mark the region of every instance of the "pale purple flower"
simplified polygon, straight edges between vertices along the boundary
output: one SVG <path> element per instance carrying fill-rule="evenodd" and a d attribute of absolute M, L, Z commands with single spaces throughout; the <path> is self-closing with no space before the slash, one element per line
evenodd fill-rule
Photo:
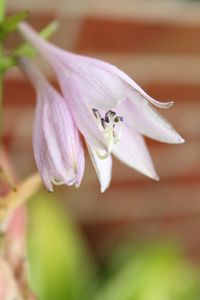
<path fill-rule="evenodd" d="M 181 143 L 185 142 L 175 130 L 158 112 L 153 109 L 152 105 L 162 108 L 168 108 L 173 104 L 172 102 L 162 103 L 152 98 L 147 94 L 129 77 L 115 66 L 100 60 L 70 53 L 54 46 L 40 37 L 28 24 L 20 23 L 19 30 L 23 37 L 35 47 L 41 55 L 49 61 L 56 74 L 65 100 L 70 110 L 76 125 L 84 137 L 101 184 L 101 190 L 104 191 L 110 183 L 112 163 L 111 154 L 113 154 L 119 159 L 129 166 L 154 179 L 158 178 L 144 140 L 143 135 L 159 141 L 170 143 Z"/>
<path fill-rule="evenodd" d="M 79 186 L 83 175 L 85 162 L 83 148 L 78 131 L 73 121 L 67 105 L 63 98 L 47 81 L 38 69 L 25 59 L 21 57 L 19 60 L 20 66 L 35 88 L 37 96 L 37 101 L 33 132 L 33 145 L 35 160 L 40 174 L 45 185 L 49 191 L 53 191 L 52 183 L 55 184 L 63 184 Z"/>

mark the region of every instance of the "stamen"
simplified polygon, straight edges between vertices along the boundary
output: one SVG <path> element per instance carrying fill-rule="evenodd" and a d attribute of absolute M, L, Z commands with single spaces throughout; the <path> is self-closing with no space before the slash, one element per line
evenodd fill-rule
<path fill-rule="evenodd" d="M 94 108 L 93 109 L 94 116 L 98 119 L 102 117 L 101 116 L 98 110 Z"/>
<path fill-rule="evenodd" d="M 104 118 L 102 117 L 100 113 L 97 109 L 93 108 L 92 110 L 95 117 L 97 121 L 97 124 L 99 128 L 103 133 L 106 138 L 107 142 L 107 152 L 103 153 L 103 154 L 99 152 L 101 151 L 96 150 L 96 152 L 99 158 L 104 159 L 111 153 L 113 146 L 119 142 L 121 136 L 121 132 L 120 128 L 116 128 L 116 125 L 118 123 L 123 121 L 123 117 L 117 115 L 115 111 L 110 110 L 105 114 Z M 118 127 L 119 127 L 119 123 L 117 126 Z"/>

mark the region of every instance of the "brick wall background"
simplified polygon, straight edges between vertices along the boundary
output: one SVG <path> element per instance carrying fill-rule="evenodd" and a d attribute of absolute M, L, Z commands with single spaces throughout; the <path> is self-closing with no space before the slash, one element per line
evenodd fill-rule
<path fill-rule="evenodd" d="M 90 161 L 87 156 L 87 167 L 82 186 L 79 190 L 72 188 L 61 188 L 59 191 L 67 206 L 71 208 L 74 215 L 81 224 L 91 243 L 99 254 L 111 242 L 117 242 L 122 239 L 131 237 L 136 240 L 172 239 L 181 244 L 186 251 L 195 259 L 200 261 L 200 110 L 200 2 L 196 1 L 166 0 L 72 0 L 43 1 L 7 0 L 9 13 L 28 8 L 31 12 L 29 20 L 36 28 L 40 28 L 56 17 L 60 20 L 60 29 L 55 35 L 52 41 L 66 49 L 104 59 L 115 64 L 127 72 L 149 93 L 158 100 L 175 100 L 175 106 L 168 111 L 161 111 L 173 124 L 186 140 L 185 145 L 169 145 L 148 141 L 149 146 L 158 172 L 161 178 L 159 183 L 150 180 L 123 165 L 115 160 L 111 187 L 104 195 L 100 194 L 97 179 Z M 31 130 L 34 107 L 34 93 L 31 87 L 23 78 L 17 69 L 8 74 L 5 83 L 5 98 L 4 139 L 21 179 L 35 169 L 31 145 Z M 15 43 L 14 37 L 10 42 L 9 46 Z"/>

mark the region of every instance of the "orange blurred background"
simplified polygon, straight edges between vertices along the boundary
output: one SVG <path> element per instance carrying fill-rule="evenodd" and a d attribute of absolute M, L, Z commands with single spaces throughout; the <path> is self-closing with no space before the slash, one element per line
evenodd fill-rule
<path fill-rule="evenodd" d="M 182 135 L 186 139 L 186 143 L 182 145 L 169 145 L 151 141 L 148 142 L 158 173 L 162 179 L 158 182 L 154 182 L 114 160 L 113 178 L 110 189 L 101 195 L 97 178 L 87 154 L 87 166 L 82 185 L 79 189 L 64 187 L 56 189 L 82 227 L 92 247 L 100 257 L 109 246 L 117 244 L 120 240 L 132 239 L 137 242 L 165 239 L 177 242 L 195 260 L 200 261 L 200 112 L 200 1 L 162 0 L 103 0 L 99 1 L 89 0 L 41 0 L 30 1 L 20 0 L 7 0 L 8 12 L 12 13 L 26 9 L 30 10 L 29 22 L 37 29 L 44 27 L 47 23 L 56 18 L 60 21 L 60 27 L 52 40 L 58 45 L 68 50 L 97 57 L 113 63 L 125 71 L 153 97 L 162 101 L 169 100 L 175 101 L 174 107 L 167 111 L 161 111 Z M 24 178 L 36 169 L 33 158 L 31 139 L 32 122 L 34 113 L 35 95 L 33 89 L 16 68 L 7 75 L 5 81 L 4 140 L 19 177 Z M 12 46 L 16 41 L 14 36 L 8 46 Z"/>

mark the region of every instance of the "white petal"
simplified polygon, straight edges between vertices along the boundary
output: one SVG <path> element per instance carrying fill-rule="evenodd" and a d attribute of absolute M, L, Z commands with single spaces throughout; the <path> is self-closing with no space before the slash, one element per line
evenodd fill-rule
<path fill-rule="evenodd" d="M 146 136 L 151 138 L 162 142 L 176 144 L 183 143 L 184 140 L 171 125 L 168 121 L 159 114 L 142 96 L 138 94 L 137 98 L 127 99 L 124 104 L 123 104 L 118 107 L 118 111 L 124 118 L 124 122 L 130 127 L 140 133 Z"/>
<path fill-rule="evenodd" d="M 143 137 L 139 134 L 133 130 L 130 130 L 127 126 L 123 124 L 122 127 L 122 135 L 120 140 L 119 143 L 114 146 L 112 153 L 120 160 L 127 165 L 133 168 L 147 176 L 153 179 L 158 180 L 159 178 L 156 173 L 154 168 L 153 163 L 145 142 Z"/>
<path fill-rule="evenodd" d="M 101 187 L 101 192 L 103 193 L 109 186 L 111 180 L 112 170 L 112 157 L 110 156 L 104 159 L 100 159 L 96 154 L 94 147 L 91 144 L 87 143 L 88 150 L 92 161 L 96 171 Z"/>

